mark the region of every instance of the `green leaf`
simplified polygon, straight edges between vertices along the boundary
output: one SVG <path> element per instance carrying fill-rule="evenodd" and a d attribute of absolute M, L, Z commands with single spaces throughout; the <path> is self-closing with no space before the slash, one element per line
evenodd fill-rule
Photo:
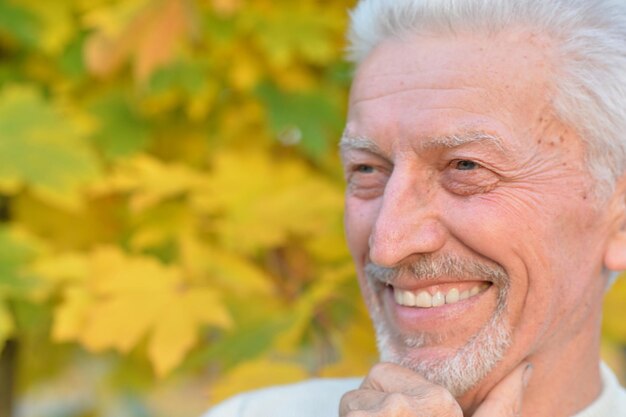
<path fill-rule="evenodd" d="M 23 296 L 33 287 L 34 283 L 33 279 L 25 275 L 23 271 L 36 253 L 35 245 L 24 236 L 22 236 L 10 229 L 4 227 L 0 229 L 0 297 L 10 297 Z"/>
<path fill-rule="evenodd" d="M 180 90 L 191 95 L 203 89 L 206 83 L 205 79 L 206 75 L 200 65 L 194 65 L 196 63 L 179 61 L 171 65 L 158 69 L 151 77 L 149 86 L 152 93 L 161 93 L 173 90 Z"/>
<path fill-rule="evenodd" d="M 87 74 L 83 54 L 85 38 L 83 33 L 71 41 L 59 57 L 59 67 L 69 78 L 79 79 Z"/>
<path fill-rule="evenodd" d="M 336 104 L 330 100 L 327 95 L 315 92 L 286 94 L 268 83 L 259 88 L 257 93 L 268 109 L 270 126 L 281 141 L 286 144 L 299 144 L 310 157 L 318 158 L 328 151 L 330 140 L 334 142 L 337 138 L 330 138 L 331 134 L 338 131 L 341 127 L 340 110 Z"/>
<path fill-rule="evenodd" d="M 11 4 L 5 0 L 0 0 L 0 39 L 3 35 L 7 35 L 17 41 L 18 43 L 30 46 L 35 45 L 38 37 L 37 23 L 35 17 L 26 11 Z"/>
<path fill-rule="evenodd" d="M 0 187 L 13 192 L 16 186 L 24 185 L 31 186 L 37 194 L 46 199 L 58 203 L 69 205 L 75 205 L 79 199 L 78 194 L 80 187 L 97 176 L 100 170 L 94 154 L 88 146 L 76 123 L 56 106 L 42 97 L 34 88 L 11 86 L 0 92 Z"/>
<path fill-rule="evenodd" d="M 90 109 L 98 121 L 98 129 L 91 138 L 108 158 L 115 158 L 129 156 L 143 149 L 148 143 L 150 131 L 148 125 L 140 116 L 128 98 L 121 92 L 115 91 L 100 98 L 91 104 Z"/>
<path fill-rule="evenodd" d="M 286 317 L 269 320 L 265 320 L 241 326 L 237 330 L 222 338 L 207 349 L 199 353 L 192 355 L 185 365 L 194 368 L 213 360 L 217 360 L 224 370 L 228 369 L 245 360 L 254 359 L 266 351 L 271 346 L 275 339 L 279 335 L 292 324 L 292 318 Z"/>

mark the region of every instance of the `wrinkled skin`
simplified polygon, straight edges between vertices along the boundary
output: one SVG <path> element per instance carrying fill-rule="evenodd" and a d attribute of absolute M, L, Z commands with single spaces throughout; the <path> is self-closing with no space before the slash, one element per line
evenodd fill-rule
<path fill-rule="evenodd" d="M 594 195 L 594 181 L 586 170 L 583 142 L 573 129 L 557 120 L 551 108 L 552 78 L 558 76 L 549 41 L 526 32 L 508 33 L 491 38 L 465 35 L 454 38 L 416 36 L 382 42 L 359 67 L 351 91 L 346 136 L 352 138 L 342 150 L 346 180 L 346 234 L 364 296 L 377 325 L 392 334 L 389 345 L 402 359 L 443 361 L 459 349 L 494 316 L 502 288 L 493 284 L 478 296 L 460 303 L 416 314 L 395 304 L 390 288 L 367 280 L 363 269 L 370 262 L 386 267 L 407 265 L 423 255 L 449 255 L 503 268 L 507 275 L 509 287 L 502 316 L 509 325 L 510 345 L 501 358 L 473 388 L 453 398 L 445 388 L 428 381 L 413 371 L 389 364 L 373 369 L 361 388 L 344 396 L 340 416 L 374 416 L 397 417 L 422 416 L 570 416 L 597 398 L 601 388 L 598 366 L 601 304 L 606 284 L 604 269 L 626 269 L 626 239 L 624 235 L 624 182 L 621 178 L 613 195 L 601 201 Z M 467 135 L 469 131 L 500 139 L 452 143 L 436 138 Z M 427 333 L 430 341 L 420 348 L 403 345 L 401 337 Z M 432 279 L 432 284 L 471 282 L 472 278 L 443 276 Z M 532 362 L 532 378 L 525 389 L 524 370 Z M 411 279 L 403 276 L 400 285 L 410 289 Z"/>

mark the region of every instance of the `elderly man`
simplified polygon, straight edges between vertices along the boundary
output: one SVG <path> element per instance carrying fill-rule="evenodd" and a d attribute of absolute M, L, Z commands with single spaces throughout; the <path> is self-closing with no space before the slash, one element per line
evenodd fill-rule
<path fill-rule="evenodd" d="M 358 67 L 351 93 L 347 126 L 340 145 L 347 179 L 345 228 L 362 290 L 376 329 L 382 363 L 375 366 L 364 380 L 320 380 L 243 395 L 218 407 L 210 416 L 290 416 L 479 417 L 525 416 L 540 417 L 626 416 L 626 394 L 609 370 L 599 363 L 599 339 L 602 299 L 613 271 L 626 270 L 626 4 L 620 0 L 362 0 L 352 14 L 351 50 Z"/>

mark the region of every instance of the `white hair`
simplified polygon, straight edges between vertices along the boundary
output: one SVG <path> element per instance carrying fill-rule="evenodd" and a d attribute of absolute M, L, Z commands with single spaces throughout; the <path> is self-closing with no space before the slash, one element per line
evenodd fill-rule
<path fill-rule="evenodd" d="M 349 33 L 349 58 L 358 64 L 383 40 L 408 34 L 439 34 L 452 36 L 462 32 L 491 34 L 511 29 L 526 29 L 547 35 L 554 43 L 557 62 L 554 84 L 556 91 L 552 101 L 556 117 L 574 129 L 586 143 L 587 163 L 590 172 L 598 182 L 597 194 L 607 196 L 626 169 L 626 1 L 622 0 L 361 0 L 351 14 L 351 27 Z"/>

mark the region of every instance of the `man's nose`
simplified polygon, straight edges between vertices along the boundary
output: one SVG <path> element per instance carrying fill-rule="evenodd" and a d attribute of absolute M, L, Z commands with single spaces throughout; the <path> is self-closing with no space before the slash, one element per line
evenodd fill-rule
<path fill-rule="evenodd" d="M 382 201 L 369 240 L 369 256 L 371 261 L 381 266 L 391 267 L 399 265 L 409 258 L 418 255 L 436 252 L 444 246 L 448 233 L 444 224 L 441 220 L 441 213 L 437 206 L 436 196 L 438 184 L 433 183 L 427 179 L 422 179 L 417 175 L 407 175 L 401 172 L 394 171 L 386 186 Z"/>

